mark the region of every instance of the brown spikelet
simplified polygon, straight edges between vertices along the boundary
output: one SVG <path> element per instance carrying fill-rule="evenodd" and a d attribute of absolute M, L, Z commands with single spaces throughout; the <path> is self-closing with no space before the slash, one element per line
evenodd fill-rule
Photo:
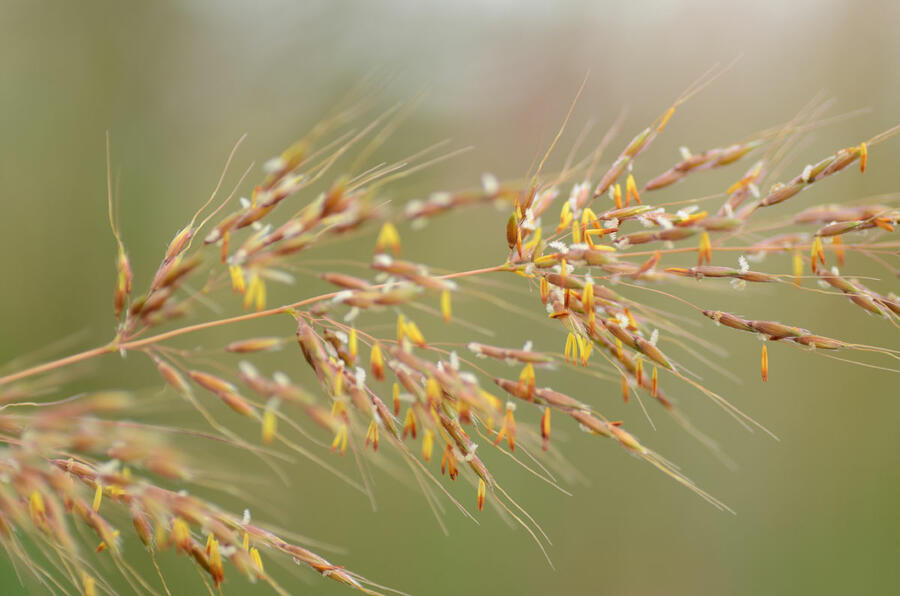
<path fill-rule="evenodd" d="M 226 351 L 234 353 L 247 353 L 263 351 L 271 351 L 279 348 L 284 344 L 281 338 L 268 337 L 270 338 L 256 338 L 238 341 L 229 343 L 225 348 Z"/>
<path fill-rule="evenodd" d="M 116 318 L 119 317 L 131 292 L 133 279 L 133 275 L 129 259 L 123 247 L 119 245 L 117 261 L 117 278 L 114 295 L 114 313 Z"/>
<path fill-rule="evenodd" d="M 199 371 L 192 370 L 187 372 L 192 380 L 205 389 L 218 394 L 235 391 L 235 387 L 230 383 L 213 375 Z"/>
<path fill-rule="evenodd" d="M 506 236 L 507 244 L 510 249 L 516 247 L 518 240 L 518 225 L 515 212 L 508 217 L 506 228 Z"/>
<path fill-rule="evenodd" d="M 171 261 L 181 254 L 194 235 L 196 231 L 190 224 L 178 232 L 171 241 L 166 251 L 164 258 L 164 262 L 169 262 Z"/>

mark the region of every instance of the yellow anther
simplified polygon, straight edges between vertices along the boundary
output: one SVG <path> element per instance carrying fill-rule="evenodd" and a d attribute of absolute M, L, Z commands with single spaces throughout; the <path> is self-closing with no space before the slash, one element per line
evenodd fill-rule
<path fill-rule="evenodd" d="M 449 290 L 444 290 L 441 294 L 440 304 L 442 316 L 445 322 L 450 322 L 452 317 L 451 298 L 451 294 Z"/>
<path fill-rule="evenodd" d="M 385 222 L 382 227 L 377 238 L 375 248 L 375 253 L 381 253 L 389 248 L 395 256 L 399 255 L 401 248 L 399 233 L 394 225 L 390 222 Z"/>
<path fill-rule="evenodd" d="M 243 270 L 239 265 L 230 265 L 229 270 L 233 291 L 242 294 L 246 291 Z"/>
<path fill-rule="evenodd" d="M 103 488 L 102 484 L 98 481 L 96 481 L 95 493 L 92 504 L 92 510 L 95 512 L 99 511 L 102 499 L 103 493 Z"/>
<path fill-rule="evenodd" d="M 432 456 L 434 440 L 434 432 L 430 429 L 426 429 L 423 436 L 422 449 L 422 458 L 429 462 Z"/>

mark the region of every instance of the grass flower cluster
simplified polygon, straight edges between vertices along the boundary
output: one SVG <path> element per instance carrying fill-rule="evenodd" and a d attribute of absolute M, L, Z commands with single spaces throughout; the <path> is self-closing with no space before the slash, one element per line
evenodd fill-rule
<path fill-rule="evenodd" d="M 477 190 L 439 192 L 392 210 L 384 197 L 391 183 L 446 158 L 430 149 L 396 163 L 367 163 L 398 123 L 402 109 L 368 117 L 365 101 L 343 105 L 301 140 L 267 163 L 248 197 L 234 200 L 248 170 L 228 197 L 221 198 L 225 172 L 211 197 L 171 239 L 151 280 L 134 280 L 126 240 L 119 235 L 110 181 L 109 218 L 117 249 L 112 303 L 117 333 L 103 345 L 31 367 L 13 363 L 0 370 L 0 542 L 19 573 L 52 592 L 113 593 L 111 564 L 137 593 L 176 593 L 163 572 L 148 578 L 133 569 L 136 559 L 172 549 L 196 566 L 211 590 L 231 581 L 268 582 L 277 593 L 295 593 L 267 571 L 273 558 L 294 559 L 328 579 L 369 594 L 389 591 L 275 527 L 191 493 L 202 474 L 167 431 L 134 419 L 139 387 L 69 395 L 66 388 L 89 360 L 111 368 L 126 353 L 155 369 L 167 391 L 184 399 L 209 425 L 194 438 L 240 449 L 281 475 L 288 455 L 306 458 L 368 495 L 374 491 L 365 465 L 351 476 L 332 463 L 342 456 L 365 459 L 415 478 L 433 509 L 443 500 L 473 519 L 488 507 L 525 528 L 543 550 L 547 541 L 539 525 L 515 500 L 488 464 L 493 452 L 503 452 L 549 483 L 564 454 L 552 440 L 552 427 L 578 428 L 643 461 L 723 510 L 728 507 L 698 486 L 619 421 L 607 418 L 593 401 L 545 385 L 561 375 L 588 374 L 603 381 L 613 395 L 672 416 L 693 438 L 706 441 L 680 411 L 672 392 L 693 392 L 707 396 L 743 426 L 766 428 L 696 379 L 690 368 L 706 359 L 693 347 L 715 342 L 689 332 L 665 312 L 644 303 L 649 293 L 687 306 L 710 335 L 715 325 L 763 339 L 759 376 L 769 381 L 769 344 L 780 343 L 825 355 L 841 352 L 896 360 L 898 351 L 825 336 L 791 322 L 770 321 L 764 303 L 752 319 L 729 309 L 727 294 L 759 284 L 780 284 L 858 316 L 876 316 L 896 327 L 900 318 L 900 299 L 887 288 L 852 274 L 861 261 L 884 266 L 899 244 L 890 238 L 900 220 L 895 195 L 791 211 L 791 199 L 843 171 L 858 177 L 894 129 L 837 149 L 780 183 L 771 175 L 809 129 L 825 124 L 820 102 L 808 106 L 789 122 L 728 145 L 696 153 L 683 148 L 681 159 L 666 171 L 642 180 L 635 166 L 684 101 L 707 82 L 704 78 L 602 165 L 617 136 L 614 126 L 599 145 L 581 156 L 576 145 L 560 171 L 545 172 L 559 135 L 524 182 L 506 184 L 487 174 Z M 469 326 L 453 315 L 455 295 L 478 297 L 482 279 L 530 292 L 530 321 L 557 329 L 557 346 L 510 345 L 501 337 L 451 345 L 424 334 L 422 318 Z M 443 213 L 467 209 L 487 212 L 499 206 L 495 237 L 482 240 L 487 261 L 477 269 L 438 274 L 403 250 L 402 236 Z M 665 189 L 709 170 L 739 167 L 725 193 L 667 203 Z M 353 242 L 367 269 L 304 260 L 309 251 L 336 242 Z M 293 285 L 295 300 L 272 306 L 272 286 L 288 285 L 300 269 L 314 272 L 332 291 L 304 295 L 302 284 Z M 234 334 L 226 344 L 201 351 L 172 347 L 176 337 L 189 341 L 214 327 Z M 273 371 L 266 358 L 275 350 L 292 351 L 308 377 Z M 699 282 L 725 286 L 697 305 L 680 291 Z M 284 332 L 260 337 L 240 323 L 272 318 Z M 122 550 L 122 534 L 137 536 L 147 553 Z M 209 302 L 232 313 L 208 319 Z M 468 484 L 469 498 L 451 487 L 452 482 Z M 401 578 L 377 578 L 402 586 Z"/>

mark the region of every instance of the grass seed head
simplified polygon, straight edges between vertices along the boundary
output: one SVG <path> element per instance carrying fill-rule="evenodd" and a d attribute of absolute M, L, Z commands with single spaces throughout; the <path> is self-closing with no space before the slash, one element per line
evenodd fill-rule
<path fill-rule="evenodd" d="M 0 427 L 7 438 L 0 468 L 8 482 L 0 484 L 0 541 L 27 540 L 51 546 L 77 589 L 90 593 L 97 588 L 73 524 L 88 528 L 101 556 L 124 562 L 114 513 L 125 510 L 140 541 L 159 550 L 175 546 L 220 588 L 230 564 L 241 575 L 278 585 L 263 570 L 261 551 L 290 558 L 350 588 L 372 593 L 378 588 L 303 547 L 218 508 L 186 490 L 207 474 L 179 443 L 169 444 L 166 435 L 211 440 L 267 459 L 292 449 L 358 487 L 359 482 L 317 456 L 316 448 L 342 454 L 351 448 L 368 490 L 366 459 L 395 473 L 389 458 L 395 455 L 426 470 L 438 441 L 442 476 L 477 480 L 477 510 L 483 510 L 488 487 L 500 508 L 511 513 L 509 497 L 476 451 L 475 436 L 538 459 L 549 449 L 551 409 L 559 420 L 614 443 L 715 503 L 660 456 L 599 412 L 603 404 L 536 385 L 536 367 L 550 384 L 566 373 L 620 380 L 623 401 L 644 391 L 680 422 L 683 418 L 659 385 L 659 368 L 669 372 L 667 379 L 712 394 L 686 375 L 696 339 L 663 309 L 640 301 L 647 290 L 689 305 L 718 325 L 795 347 L 884 355 L 892 352 L 835 339 L 771 320 L 765 310 L 778 301 L 757 300 L 758 320 L 727 312 L 730 288 L 714 280 L 729 279 L 738 290 L 748 283 L 767 283 L 776 291 L 801 286 L 806 258 L 826 294 L 842 293 L 855 307 L 898 324 L 900 301 L 873 282 L 826 268 L 826 247 L 842 268 L 868 258 L 881 265 L 882 240 L 900 221 L 890 199 L 814 207 L 764 222 L 768 206 L 785 205 L 801 191 L 857 162 L 865 172 L 869 149 L 897 131 L 834 152 L 762 195 L 758 191 L 803 127 L 797 125 L 696 154 L 684 149 L 680 162 L 645 184 L 642 198 L 633 172 L 643 153 L 665 126 L 682 97 L 626 145 L 597 182 L 592 167 L 572 159 L 559 175 L 508 185 L 487 174 L 474 191 L 436 192 L 396 214 L 419 224 L 440 214 L 495 203 L 508 214 L 505 248 L 500 244 L 493 267 L 437 274 L 416 260 L 400 260 L 401 241 L 381 185 L 415 170 L 417 156 L 400 164 L 355 165 L 336 173 L 342 156 L 357 143 L 373 142 L 361 151 L 365 158 L 393 126 L 391 112 L 344 136 L 336 130 L 359 108 L 332 119 L 267 163 L 251 194 L 231 214 L 218 215 L 225 201 L 198 225 L 199 211 L 170 241 L 144 295 L 132 298 L 132 268 L 116 228 L 115 337 L 105 346 L 0 376 Z M 466 278 L 511 274 L 506 281 L 530 286 L 550 316 L 541 320 L 566 338 L 563 355 L 522 348 L 468 342 L 478 364 L 456 355 L 460 344 L 428 343 L 411 317 L 439 316 L 454 329 L 472 328 L 470 321 L 452 318 L 451 291 L 521 312 L 513 294 L 492 295 Z M 133 420 L 135 401 L 115 391 L 44 403 L 41 396 L 68 381 L 67 366 L 116 352 L 145 354 L 163 378 L 211 426 L 208 436 L 195 429 L 159 429 Z M 286 315 L 295 319 L 297 340 L 309 378 L 265 373 L 270 353 L 286 344 L 284 337 L 229 337 L 222 347 L 177 349 L 167 342 L 202 330 Z M 660 197 L 663 188 L 704 171 L 727 167 L 763 144 L 767 152 L 733 184 L 718 211 L 704 210 L 700 200 L 678 205 Z M 320 271 L 323 261 L 307 255 L 379 226 L 371 263 L 328 261 L 337 271 Z M 261 446 L 207 406 L 210 395 L 194 395 L 195 384 L 259 426 Z M 292 303 L 270 306 L 276 285 L 293 283 L 295 276 L 314 275 L 335 288 L 318 296 L 297 282 Z M 704 310 L 677 293 L 701 278 L 719 304 Z M 177 318 L 234 304 L 234 292 L 246 312 L 178 324 Z M 542 225 L 560 194 L 571 185 L 559 208 L 559 225 Z M 713 245 L 720 257 L 738 251 L 738 266 L 712 265 Z M 396 338 L 384 333 L 383 311 L 396 315 Z M 750 269 L 750 261 L 774 255 L 765 272 Z M 768 381 L 768 343 L 762 344 L 761 377 Z M 368 367 L 358 366 L 360 342 L 370 347 Z M 677 255 L 697 250 L 697 264 L 687 268 Z M 505 402 L 484 389 L 492 381 L 509 396 Z M 495 376 L 493 368 L 520 367 L 519 375 Z M 406 438 L 420 439 L 422 463 Z M 207 224 L 204 240 L 207 248 L 191 245 Z M 490 323 L 474 327 L 488 337 L 495 331 Z M 232 370 L 230 353 L 247 358 Z M 444 479 L 425 473 L 424 482 L 443 483 Z M 530 516 L 512 515 L 530 530 Z M 657 329 L 666 333 L 663 353 Z M 334 132 L 335 144 L 322 140 Z"/>

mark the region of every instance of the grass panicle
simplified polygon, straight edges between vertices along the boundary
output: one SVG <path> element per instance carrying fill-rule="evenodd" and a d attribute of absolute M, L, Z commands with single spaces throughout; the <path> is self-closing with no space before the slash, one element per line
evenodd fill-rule
<path fill-rule="evenodd" d="M 896 128 L 836 151 L 783 183 L 767 178 L 801 136 L 821 123 L 819 105 L 806 108 L 788 124 L 695 155 L 685 148 L 674 167 L 644 180 L 635 167 L 683 102 L 710 81 L 705 76 L 622 148 L 602 175 L 594 176 L 610 134 L 580 161 L 572 154 L 561 172 L 544 172 L 564 127 L 526 182 L 502 182 L 487 174 L 476 189 L 436 193 L 391 209 L 384 193 L 390 183 L 441 161 L 430 149 L 393 163 L 366 164 L 368 157 L 396 126 L 402 109 L 365 117 L 367 101 L 340 106 L 309 134 L 265 164 L 256 184 L 236 202 L 245 177 L 223 198 L 224 171 L 210 198 L 169 241 L 156 271 L 144 282 L 135 278 L 110 197 L 109 217 L 114 239 L 113 338 L 97 347 L 29 367 L 16 362 L 0 370 L 0 424 L 4 449 L 0 462 L 0 540 L 20 575 L 52 592 L 115 593 L 109 562 L 135 592 L 170 593 L 166 573 L 144 578 L 122 550 L 122 534 L 135 535 L 153 561 L 160 551 L 173 550 L 197 567 L 210 589 L 243 581 L 268 583 L 278 593 L 295 593 L 268 560 L 292 559 L 327 579 L 369 594 L 389 590 L 315 553 L 316 544 L 190 493 L 191 487 L 220 488 L 184 441 L 246 452 L 283 480 L 285 466 L 300 456 L 375 501 L 371 464 L 416 480 L 440 524 L 445 501 L 473 521 L 486 507 L 525 529 L 546 554 L 549 540 L 539 525 L 505 489 L 491 462 L 504 454 L 557 489 L 556 471 L 566 467 L 550 428 L 578 428 L 645 462 L 719 508 L 729 510 L 633 433 L 626 422 L 604 417 L 602 398 L 560 392 L 552 386 L 564 375 L 599 378 L 627 403 L 634 397 L 646 415 L 655 407 L 703 441 L 679 409 L 674 395 L 692 391 L 708 397 L 744 427 L 765 427 L 695 380 L 704 349 L 717 343 L 717 333 L 744 331 L 762 338 L 761 378 L 769 382 L 769 346 L 777 343 L 810 350 L 898 360 L 898 351 L 820 335 L 795 323 L 776 323 L 778 306 L 761 300 L 747 317 L 729 311 L 729 294 L 760 283 L 808 293 L 845 317 L 872 315 L 898 327 L 900 302 L 887 283 L 853 274 L 863 262 L 894 269 L 879 255 L 896 254 L 899 244 L 890 238 L 900 220 L 895 194 L 789 212 L 794 196 L 842 172 L 855 176 L 879 165 L 877 145 L 897 132 Z M 139 419 L 150 397 L 139 387 L 66 396 L 66 386 L 89 360 L 113 368 L 116 354 L 143 357 L 170 392 L 200 415 L 204 429 L 154 426 Z M 505 213 L 495 217 L 496 238 L 485 239 L 482 268 L 444 273 L 421 262 L 401 242 L 419 226 L 450 211 L 488 212 L 491 204 Z M 524 325 L 555 329 L 557 343 L 525 346 L 500 337 L 442 344 L 440 326 L 471 332 L 490 330 L 490 322 L 461 319 L 456 297 L 520 314 Z M 717 195 L 670 203 L 662 198 L 669 186 L 749 159 L 757 159 Z M 695 335 L 675 315 L 644 303 L 648 290 L 684 307 L 702 324 Z M 351 263 L 320 259 L 335 242 L 353 242 L 364 260 Z M 172 340 L 196 347 L 208 329 L 228 329 L 230 339 L 221 346 L 181 349 Z M 269 372 L 272 352 L 291 355 L 306 374 Z M 282 334 L 239 324 L 263 319 L 280 323 Z M 530 292 L 523 307 L 501 293 L 518 286 Z M 332 286 L 325 293 L 309 293 L 305 275 Z M 681 289 L 709 288 L 699 305 Z M 269 297 L 287 291 L 292 301 L 273 306 Z M 356 463 L 355 472 L 338 462 L 342 456 Z M 208 319 L 210 303 L 222 315 Z"/>

